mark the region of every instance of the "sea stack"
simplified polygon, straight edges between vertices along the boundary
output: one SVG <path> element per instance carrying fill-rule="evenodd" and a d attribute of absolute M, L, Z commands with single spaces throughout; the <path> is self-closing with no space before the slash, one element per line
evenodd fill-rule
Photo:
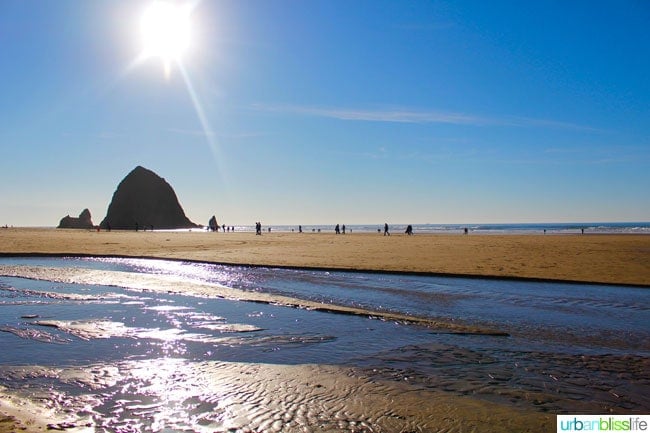
<path fill-rule="evenodd" d="M 99 226 L 104 229 L 120 229 L 124 230 L 153 229 L 172 229 L 193 228 L 200 227 L 188 219 L 183 210 L 172 187 L 161 177 L 152 171 L 138 165 L 119 184 L 109 205 L 106 216 Z"/>
<path fill-rule="evenodd" d="M 61 219 L 59 224 L 57 228 L 78 229 L 90 229 L 94 228 L 92 221 L 90 212 L 88 209 L 84 209 L 81 213 L 78 218 L 67 216 Z"/>

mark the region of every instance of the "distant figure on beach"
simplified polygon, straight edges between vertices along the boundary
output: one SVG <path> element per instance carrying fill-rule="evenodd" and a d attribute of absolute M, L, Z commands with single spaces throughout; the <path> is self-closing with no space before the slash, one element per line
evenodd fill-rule
<path fill-rule="evenodd" d="M 298 227 L 298 232 L 300 233 L 304 232 L 302 231 L 302 227 L 300 224 Z"/>
<path fill-rule="evenodd" d="M 340 234 L 340 228 L 339 224 L 336 224 L 335 229 L 335 234 Z"/>
<path fill-rule="evenodd" d="M 581 228 L 581 234 L 584 234 L 584 228 Z"/>
<path fill-rule="evenodd" d="M 468 233 L 468 229 L 466 226 L 464 229 L 464 234 L 467 235 Z"/>
<path fill-rule="evenodd" d="M 268 227 L 268 232 L 271 233 L 271 227 Z"/>
<path fill-rule="evenodd" d="M 256 235 L 260 235 L 262 234 L 261 229 L 262 231 L 261 226 L 261 222 L 256 222 Z"/>
<path fill-rule="evenodd" d="M 139 231 L 139 225 L 137 221 L 135 224 L 135 230 L 136 232 Z"/>
<path fill-rule="evenodd" d="M 346 227 L 343 223 L 342 228 L 342 234 L 345 234 L 346 232 Z"/>
<path fill-rule="evenodd" d="M 381 228 L 378 228 L 377 231 L 379 233 L 381 233 Z"/>
<path fill-rule="evenodd" d="M 384 236 L 386 236 L 386 235 L 390 236 L 389 229 L 389 227 L 387 223 L 385 223 L 384 226 Z"/>
<path fill-rule="evenodd" d="M 413 234 L 413 232 L 412 225 L 408 224 L 410 225 L 407 225 L 405 232 L 409 236 Z"/>

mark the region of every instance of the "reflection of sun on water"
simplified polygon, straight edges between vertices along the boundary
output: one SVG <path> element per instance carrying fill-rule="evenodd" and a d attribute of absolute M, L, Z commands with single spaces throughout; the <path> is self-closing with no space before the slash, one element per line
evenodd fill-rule
<path fill-rule="evenodd" d="M 137 395 L 147 396 L 151 399 L 138 405 L 131 404 L 128 408 L 150 417 L 152 431 L 169 431 L 186 430 L 189 423 L 196 432 L 212 432 L 228 423 L 226 412 L 222 405 L 225 391 L 220 388 L 218 383 L 205 383 L 197 378 L 197 372 L 192 369 L 190 364 L 182 360 L 173 358 L 159 358 L 151 364 L 147 363 L 142 367 L 137 367 L 132 370 L 131 392 Z M 210 395 L 209 401 L 205 401 L 205 395 Z"/>

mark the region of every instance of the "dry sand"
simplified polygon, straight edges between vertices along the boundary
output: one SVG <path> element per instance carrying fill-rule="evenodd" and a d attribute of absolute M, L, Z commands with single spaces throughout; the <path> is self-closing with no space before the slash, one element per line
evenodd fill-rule
<path fill-rule="evenodd" d="M 613 235 L 597 234 L 575 235 L 421 235 L 407 236 L 399 233 L 388 237 L 372 233 L 357 233 L 342 235 L 323 233 L 264 233 L 261 237 L 251 233 L 165 232 L 95 231 L 52 229 L 10 228 L 0 230 L 0 254 L 60 254 L 109 255 L 182 259 L 229 264 L 256 265 L 408 272 L 457 275 L 520 278 L 582 282 L 606 283 L 650 286 L 650 235 Z"/>

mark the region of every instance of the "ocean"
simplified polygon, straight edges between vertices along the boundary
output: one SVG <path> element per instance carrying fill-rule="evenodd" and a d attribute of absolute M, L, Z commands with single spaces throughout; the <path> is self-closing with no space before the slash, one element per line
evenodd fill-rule
<path fill-rule="evenodd" d="M 650 222 L 590 222 L 586 223 L 523 223 L 475 224 L 412 224 L 414 234 L 452 234 L 463 233 L 466 227 L 469 233 L 484 234 L 570 234 L 587 233 L 612 234 L 650 234 Z M 351 224 L 346 226 L 346 233 L 362 233 L 383 232 L 384 222 L 374 224 Z M 309 225 L 302 225 L 303 232 L 334 232 L 336 223 L 331 224 Z M 299 225 L 267 225 L 263 224 L 263 231 L 267 231 L 270 227 L 272 231 L 287 232 L 298 232 Z M 388 222 L 390 231 L 396 233 L 403 233 L 409 223 L 394 224 Z M 255 232 L 255 225 L 234 225 L 235 231 Z M 342 226 L 345 222 L 339 222 Z"/>

